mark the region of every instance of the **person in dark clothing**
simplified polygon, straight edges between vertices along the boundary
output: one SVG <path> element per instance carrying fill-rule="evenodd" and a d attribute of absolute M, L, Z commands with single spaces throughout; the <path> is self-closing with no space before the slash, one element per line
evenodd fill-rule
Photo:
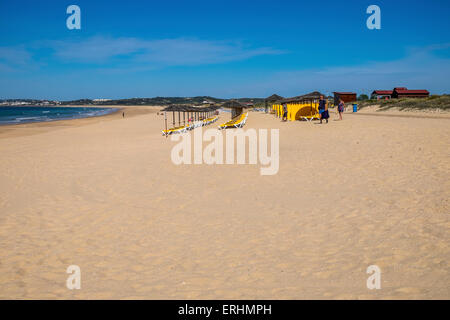
<path fill-rule="evenodd" d="M 287 121 L 287 106 L 285 103 L 283 106 L 283 115 L 282 119 L 283 121 Z"/>
<path fill-rule="evenodd" d="M 343 120 L 342 117 L 342 115 L 344 111 L 345 104 L 343 100 L 341 99 L 340 98 L 340 102 L 338 106 L 339 120 Z"/>
<path fill-rule="evenodd" d="M 324 99 L 323 95 L 320 96 L 319 104 L 319 108 L 320 120 L 320 124 L 322 124 L 322 120 L 325 119 L 326 121 L 326 123 L 328 123 L 329 115 L 328 108 L 328 104 L 327 100 Z"/>

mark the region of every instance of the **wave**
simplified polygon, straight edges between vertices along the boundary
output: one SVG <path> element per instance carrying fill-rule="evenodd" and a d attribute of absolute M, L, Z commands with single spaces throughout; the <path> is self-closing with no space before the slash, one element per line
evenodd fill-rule
<path fill-rule="evenodd" d="M 0 125 L 5 124 L 11 124 L 35 122 L 43 122 L 61 120 L 66 120 L 91 117 L 100 116 L 108 114 L 117 111 L 117 108 L 103 108 L 81 107 L 40 107 L 36 106 L 34 107 L 0 107 Z"/>

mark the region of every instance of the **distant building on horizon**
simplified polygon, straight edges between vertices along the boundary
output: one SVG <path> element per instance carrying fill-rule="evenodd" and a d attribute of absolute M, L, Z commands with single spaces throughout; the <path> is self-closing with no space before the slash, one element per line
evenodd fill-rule
<path fill-rule="evenodd" d="M 427 97 L 430 95 L 429 91 L 425 90 L 410 90 L 405 87 L 397 87 L 392 90 L 374 90 L 372 93 L 371 98 L 374 99 L 380 100 L 381 99 L 404 98 L 422 98 Z"/>
<path fill-rule="evenodd" d="M 425 90 L 409 90 L 406 88 L 401 87 L 403 88 L 396 88 L 394 89 L 392 94 L 392 98 L 422 98 L 427 97 L 430 95 L 429 91 Z"/>
<path fill-rule="evenodd" d="M 393 90 L 374 90 L 371 95 L 371 99 L 376 99 L 378 100 L 385 99 L 387 100 L 392 98 Z"/>
<path fill-rule="evenodd" d="M 111 101 L 111 99 L 93 99 L 94 102 L 102 102 Z"/>

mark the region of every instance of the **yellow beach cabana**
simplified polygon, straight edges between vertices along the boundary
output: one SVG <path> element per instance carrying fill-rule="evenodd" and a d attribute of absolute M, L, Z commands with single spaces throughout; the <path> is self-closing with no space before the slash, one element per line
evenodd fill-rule
<path fill-rule="evenodd" d="M 290 121 L 302 120 L 306 120 L 310 121 L 312 120 L 319 119 L 319 115 L 318 108 L 320 96 L 326 97 L 325 95 L 317 91 L 303 95 L 284 99 L 279 101 L 272 105 L 272 109 L 274 110 L 276 116 L 281 118 L 283 115 L 283 108 L 285 104 L 287 108 L 287 119 Z"/>

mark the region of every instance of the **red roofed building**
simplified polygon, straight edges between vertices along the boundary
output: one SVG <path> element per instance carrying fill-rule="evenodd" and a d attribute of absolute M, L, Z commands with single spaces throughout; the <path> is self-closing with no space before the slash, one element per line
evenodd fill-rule
<path fill-rule="evenodd" d="M 421 98 L 428 97 L 430 93 L 426 90 L 409 90 L 405 88 L 395 88 L 392 94 L 392 98 Z"/>
<path fill-rule="evenodd" d="M 372 93 L 371 98 L 374 99 L 381 99 L 402 98 L 417 98 L 428 97 L 430 93 L 426 90 L 409 90 L 405 87 L 397 87 L 393 89 L 395 90 L 374 90 Z"/>
<path fill-rule="evenodd" d="M 371 95 L 371 98 L 374 99 L 376 98 L 377 100 L 384 99 L 391 99 L 393 92 L 393 90 L 374 90 Z"/>

